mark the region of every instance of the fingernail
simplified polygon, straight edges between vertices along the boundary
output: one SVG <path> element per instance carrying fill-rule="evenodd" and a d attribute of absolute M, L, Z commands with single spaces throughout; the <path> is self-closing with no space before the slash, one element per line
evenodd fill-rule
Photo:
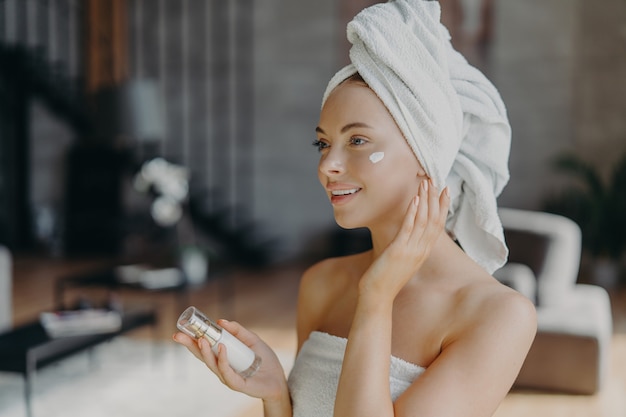
<path fill-rule="evenodd" d="M 423 188 L 424 191 L 428 191 L 428 180 L 426 180 L 422 182 Z"/>
<path fill-rule="evenodd" d="M 414 196 L 413 201 L 413 205 L 416 206 L 418 205 L 419 201 L 419 196 L 415 195 L 417 196 Z"/>

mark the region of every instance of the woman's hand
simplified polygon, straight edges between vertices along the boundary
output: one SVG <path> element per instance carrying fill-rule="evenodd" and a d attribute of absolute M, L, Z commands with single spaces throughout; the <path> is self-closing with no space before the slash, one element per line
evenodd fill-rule
<path fill-rule="evenodd" d="M 444 229 L 450 201 L 447 187 L 441 194 L 428 180 L 423 180 L 416 195 L 410 203 L 402 224 L 396 236 L 389 245 L 367 270 L 359 282 L 361 295 L 372 294 L 375 299 L 381 300 L 381 296 L 387 296 L 387 300 L 392 301 L 403 287 L 415 274 L 420 268 L 428 257 L 431 249 Z"/>
<path fill-rule="evenodd" d="M 202 338 L 197 341 L 183 333 L 177 332 L 173 337 L 174 341 L 183 345 L 200 360 L 204 362 L 209 369 L 214 372 L 225 385 L 232 389 L 270 402 L 289 401 L 289 397 L 285 375 L 282 366 L 273 350 L 254 333 L 246 329 L 237 323 L 224 320 L 218 320 L 218 324 L 253 350 L 262 360 L 260 367 L 252 377 L 246 379 L 242 377 L 233 370 L 228 363 L 226 346 L 220 344 L 218 348 L 218 356 L 214 354 L 208 341 Z"/>

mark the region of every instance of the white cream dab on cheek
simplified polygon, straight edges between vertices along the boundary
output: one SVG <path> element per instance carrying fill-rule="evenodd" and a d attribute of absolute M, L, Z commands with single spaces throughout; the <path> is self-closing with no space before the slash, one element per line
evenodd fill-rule
<path fill-rule="evenodd" d="M 377 163 L 381 161 L 384 157 L 384 152 L 375 152 L 371 154 L 369 158 L 372 163 Z"/>

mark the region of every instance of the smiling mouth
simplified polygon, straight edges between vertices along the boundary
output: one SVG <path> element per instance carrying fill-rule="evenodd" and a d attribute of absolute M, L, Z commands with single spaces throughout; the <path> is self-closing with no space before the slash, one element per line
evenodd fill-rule
<path fill-rule="evenodd" d="M 342 196 L 354 194 L 362 189 L 358 188 L 353 188 L 355 189 L 339 190 L 335 190 L 331 191 L 331 195 L 334 196 Z"/>

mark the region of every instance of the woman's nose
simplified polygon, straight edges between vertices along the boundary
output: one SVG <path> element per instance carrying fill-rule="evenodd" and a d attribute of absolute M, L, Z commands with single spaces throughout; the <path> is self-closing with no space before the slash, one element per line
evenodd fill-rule
<path fill-rule="evenodd" d="M 329 149 L 327 153 L 320 158 L 319 167 L 319 171 L 323 174 L 330 176 L 340 174 L 345 171 L 345 161 L 343 156 L 339 149 Z"/>

